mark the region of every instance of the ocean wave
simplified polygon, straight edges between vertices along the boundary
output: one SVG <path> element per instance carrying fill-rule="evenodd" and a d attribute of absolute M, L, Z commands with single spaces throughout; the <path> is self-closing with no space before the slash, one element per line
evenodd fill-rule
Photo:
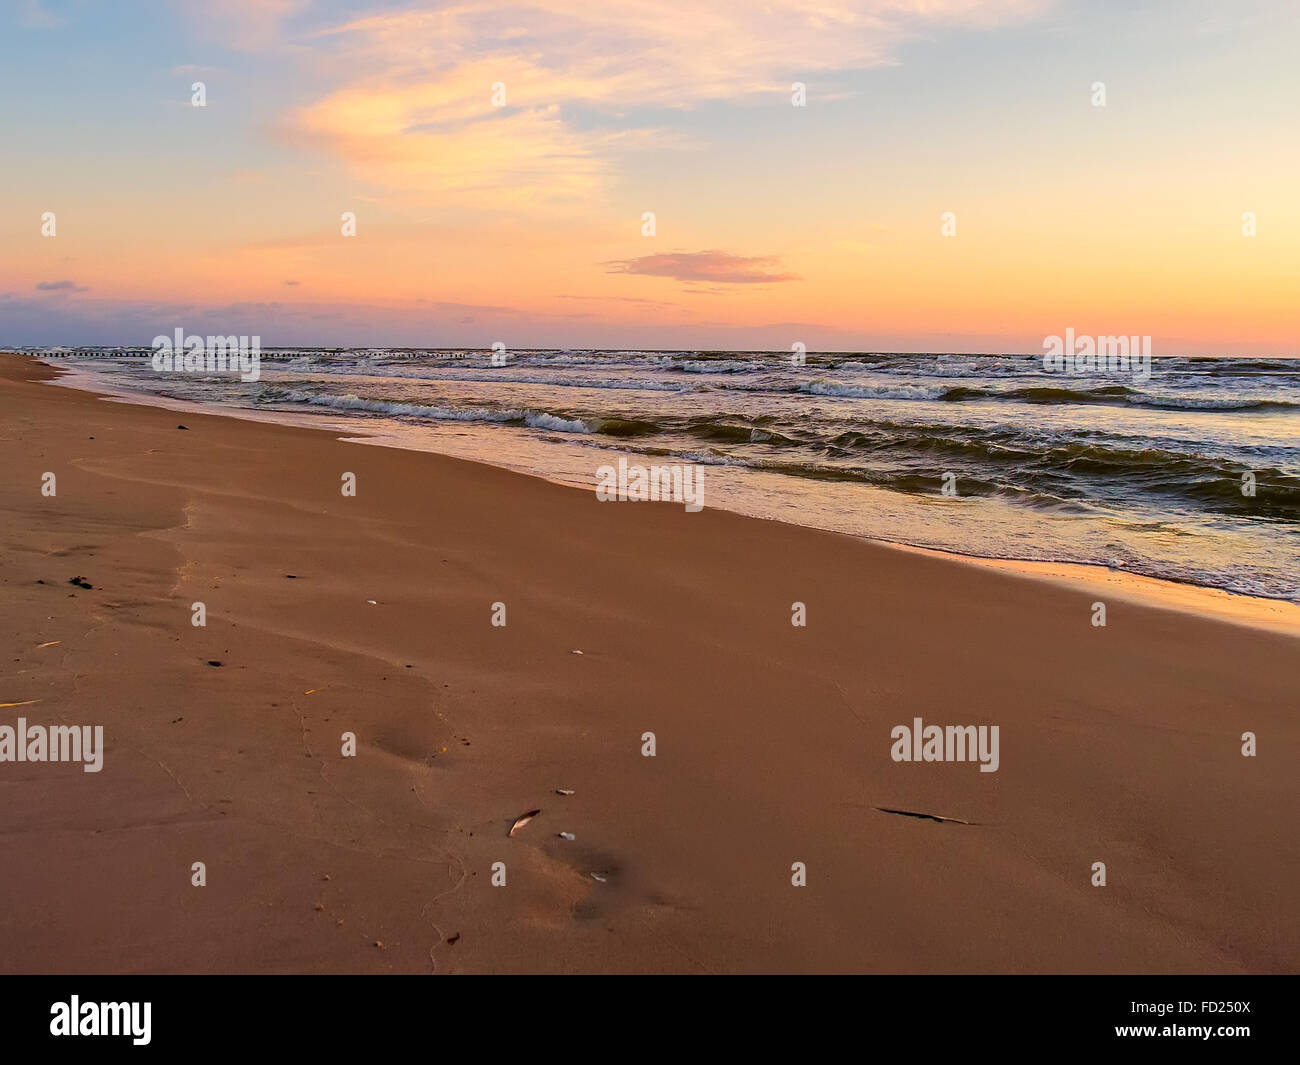
<path fill-rule="evenodd" d="M 1243 411 L 1249 410 L 1286 409 L 1294 409 L 1300 407 L 1297 403 L 1281 400 L 1244 397 L 1200 397 L 1138 394 L 1129 398 L 1129 402 L 1138 405 L 1170 410 Z"/>
<path fill-rule="evenodd" d="M 595 426 L 595 430 L 598 434 L 621 438 L 652 435 L 661 431 L 662 427 L 657 423 L 643 420 L 618 418 L 607 418 L 599 421 Z"/>
<path fill-rule="evenodd" d="M 1296 408 L 1298 403 L 1255 396 L 1184 396 L 1167 393 L 1154 393 L 1123 385 L 1075 388 L 1041 385 L 1007 389 L 965 386 L 956 386 L 946 390 L 941 398 L 948 402 L 988 399 L 1052 405 L 1072 404 L 1091 405 L 1132 405 L 1170 410 L 1234 411 Z"/>
<path fill-rule="evenodd" d="M 670 361 L 668 368 L 690 373 L 705 374 L 728 374 L 753 372 L 772 368 L 759 362 L 721 359 L 717 360 L 700 360 Z"/>
<path fill-rule="evenodd" d="M 263 393 L 263 397 L 272 401 L 313 405 L 339 410 L 353 410 L 389 416 L 423 418 L 448 421 L 523 422 L 524 410 L 476 408 L 452 408 L 440 406 L 360 397 L 354 394 L 324 394 L 293 390 L 279 395 L 272 391 Z"/>
<path fill-rule="evenodd" d="M 1073 403 L 1123 403 L 1134 391 L 1124 385 L 1114 385 L 1073 389 L 1068 387 L 1051 385 L 1036 385 L 1006 389 L 971 386 L 957 386 L 946 389 L 941 397 L 948 402 L 959 402 L 971 399 L 1011 400 L 1032 403 L 1054 404 Z"/>
<path fill-rule="evenodd" d="M 706 419 L 694 419 L 684 427 L 686 432 L 700 439 L 734 443 L 763 443 L 771 445 L 792 445 L 796 442 L 773 429 L 763 429 L 752 425 L 724 420 Z"/>
<path fill-rule="evenodd" d="M 567 419 L 548 413 L 529 410 L 524 412 L 524 421 L 529 427 L 559 432 L 586 434 L 592 433 L 592 429 L 586 422 L 576 419 Z"/>
<path fill-rule="evenodd" d="M 901 399 L 919 399 L 932 400 L 942 398 L 947 390 L 943 386 L 901 385 L 867 385 L 845 384 L 817 380 L 800 384 L 794 390 L 813 395 L 842 398 Z"/>
<path fill-rule="evenodd" d="M 313 393 L 300 390 L 265 390 L 260 401 L 313 405 L 338 410 L 353 410 L 393 417 L 406 417 L 439 421 L 478 422 L 525 425 L 532 428 L 561 432 L 587 434 L 593 431 L 585 421 L 562 417 L 548 412 L 529 409 L 499 409 L 479 407 L 452 407 L 366 398 L 351 394 L 342 395 Z"/>

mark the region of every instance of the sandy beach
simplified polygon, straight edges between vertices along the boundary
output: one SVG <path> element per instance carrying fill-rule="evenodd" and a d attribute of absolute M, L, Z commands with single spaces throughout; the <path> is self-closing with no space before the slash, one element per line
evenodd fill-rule
<path fill-rule="evenodd" d="M 332 433 L 119 403 L 47 384 L 58 371 L 28 358 L 0 355 L 0 436 L 3 440 L 3 724 L 103 725 L 103 770 L 36 762 L 0 764 L 0 968 L 7 972 L 687 972 L 1270 973 L 1300 969 L 1300 788 L 1295 690 L 1300 644 L 1291 634 L 1110 598 L 1105 628 L 1091 624 L 1097 591 L 708 508 L 596 501 L 595 494 L 444 456 L 346 443 Z M 914 723 L 999 727 L 999 764 L 893 761 L 891 730 Z M 807 626 L 791 625 L 792 603 L 806 604 Z M 1242 756 L 1244 732 L 1256 735 L 1258 755 Z M 356 474 L 356 496 L 340 493 L 344 473 Z M 57 494 L 42 495 L 43 474 L 56 474 Z"/>

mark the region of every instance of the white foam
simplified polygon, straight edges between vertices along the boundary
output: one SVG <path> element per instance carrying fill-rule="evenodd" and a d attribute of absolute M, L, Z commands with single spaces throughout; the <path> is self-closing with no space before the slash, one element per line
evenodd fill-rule
<path fill-rule="evenodd" d="M 504 422 L 524 420 L 526 412 L 522 410 L 495 410 L 484 408 L 451 408 L 362 398 L 353 394 L 341 395 L 316 394 L 293 389 L 285 397 L 285 402 L 303 403 L 343 410 L 360 410 L 383 415 L 425 418 L 439 421 Z"/>
<path fill-rule="evenodd" d="M 282 402 L 303 403 L 343 410 L 359 410 L 388 416 L 409 417 L 440 421 L 508 423 L 521 421 L 529 427 L 569 433 L 590 433 L 591 429 L 584 421 L 563 418 L 549 413 L 522 409 L 493 409 L 478 407 L 457 408 L 369 399 L 352 394 L 342 395 L 318 394 L 294 390 L 287 393 Z"/>
<path fill-rule="evenodd" d="M 590 433 L 591 429 L 586 423 L 579 420 L 564 419 L 544 412 L 527 411 L 524 416 L 525 424 L 533 428 L 545 429 L 554 431 L 574 433 Z"/>

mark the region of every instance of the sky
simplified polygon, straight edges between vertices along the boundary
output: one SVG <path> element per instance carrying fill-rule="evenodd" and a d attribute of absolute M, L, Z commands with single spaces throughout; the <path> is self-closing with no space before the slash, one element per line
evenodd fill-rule
<path fill-rule="evenodd" d="M 634 349 L 1041 352 L 1049 335 L 1150 335 L 1154 354 L 1296 355 L 1300 346 L 1300 0 L 767 0 L 502 0 L 420 4 L 295 0 L 0 0 L 0 344 L 143 344 L 172 331 L 260 335 L 263 346 L 560 347 Z"/>

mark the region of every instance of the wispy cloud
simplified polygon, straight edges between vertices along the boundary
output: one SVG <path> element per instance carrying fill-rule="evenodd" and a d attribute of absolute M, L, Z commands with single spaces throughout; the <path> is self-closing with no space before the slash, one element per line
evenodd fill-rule
<path fill-rule="evenodd" d="M 40 0 L 19 0 L 17 7 L 17 19 L 20 25 L 29 29 L 55 29 L 67 25 L 67 20 L 63 17 L 48 10 Z"/>
<path fill-rule="evenodd" d="M 276 43 L 282 33 L 284 23 L 310 8 L 311 0 L 183 0 L 186 13 L 196 22 L 205 35 L 226 45 L 240 50 L 255 51 Z"/>
<path fill-rule="evenodd" d="M 50 281 L 40 282 L 35 286 L 36 290 L 44 292 L 82 292 L 89 291 L 88 286 L 82 286 L 70 280 L 60 280 L 58 281 Z"/>
<path fill-rule="evenodd" d="M 590 200 L 606 186 L 619 151 L 655 142 L 653 123 L 628 116 L 637 109 L 688 109 L 704 101 L 788 98 L 791 82 L 823 71 L 861 69 L 893 63 L 900 44 L 942 25 L 976 26 L 1027 16 L 1048 0 L 862 0 L 834 5 L 821 0 L 775 0 L 754 6 L 729 0 L 609 0 L 578 5 L 569 0 L 464 0 L 438 10 L 396 10 L 357 19 L 320 32 L 316 40 L 338 53 L 339 67 L 355 73 L 348 83 L 287 117 L 286 137 L 336 154 L 349 164 L 355 176 L 380 187 L 444 203 L 449 199 L 486 208 Z M 619 117 L 619 135 L 574 122 L 574 112 L 583 109 Z M 505 106 L 493 106 L 493 85 L 504 86 Z"/>
<path fill-rule="evenodd" d="M 567 127 L 555 105 L 512 111 L 493 110 L 488 102 L 491 70 L 459 71 L 458 81 L 403 86 L 364 84 L 342 90 L 295 114 L 287 137 L 301 145 L 323 149 L 343 158 L 357 177 L 372 184 L 434 202 L 471 202 L 489 209 L 584 201 L 594 194 L 605 165 L 596 157 L 602 143 L 618 137 L 583 135 Z"/>
<path fill-rule="evenodd" d="M 718 250 L 706 250 L 697 252 L 657 254 L 613 262 L 609 272 L 667 277 L 686 282 L 706 282 L 712 284 L 744 284 L 782 282 L 800 280 L 799 276 L 779 270 L 780 260 L 773 256 L 744 257 Z"/>

